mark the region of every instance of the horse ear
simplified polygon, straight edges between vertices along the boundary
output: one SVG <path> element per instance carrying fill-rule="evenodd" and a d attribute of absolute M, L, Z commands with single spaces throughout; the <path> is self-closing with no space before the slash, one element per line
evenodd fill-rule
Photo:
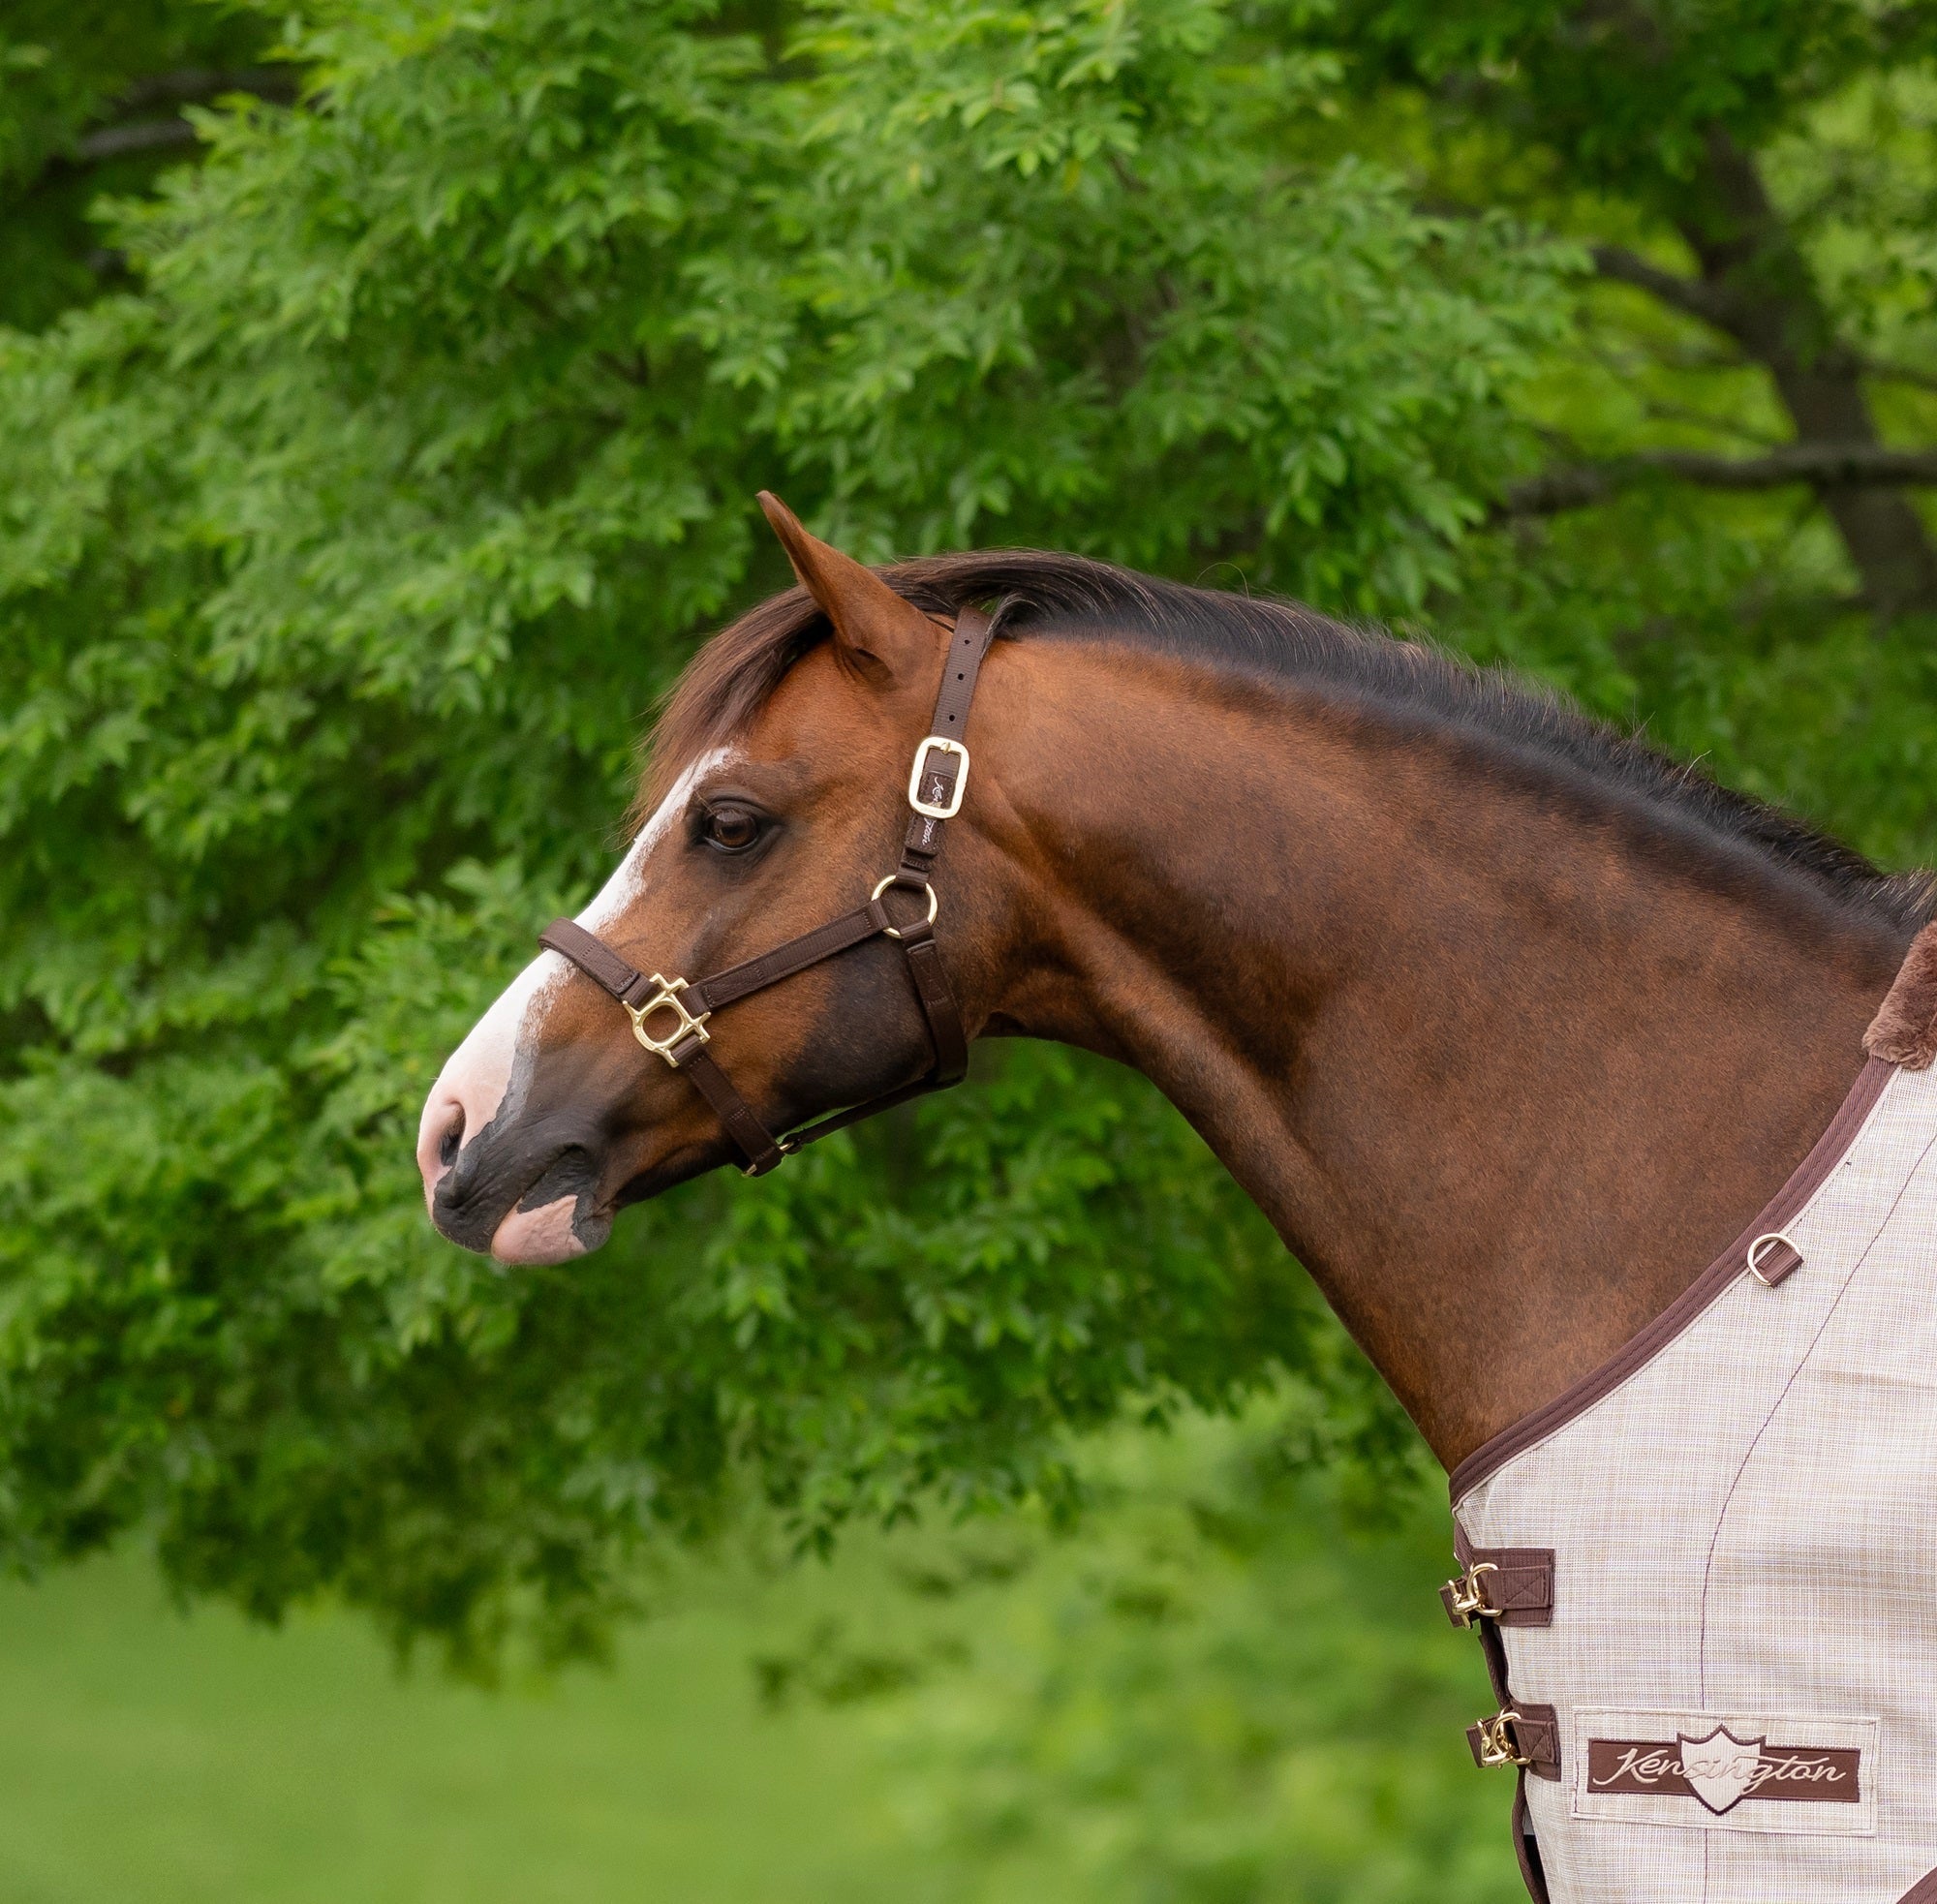
<path fill-rule="evenodd" d="M 937 625 L 866 567 L 813 536 L 776 496 L 763 490 L 757 500 L 801 582 L 828 616 L 844 657 L 880 686 L 924 681 L 938 646 Z"/>

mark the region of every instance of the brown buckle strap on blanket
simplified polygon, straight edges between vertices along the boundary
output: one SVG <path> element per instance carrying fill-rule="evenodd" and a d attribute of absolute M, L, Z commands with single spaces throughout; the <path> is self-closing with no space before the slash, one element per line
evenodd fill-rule
<path fill-rule="evenodd" d="M 1468 1727 L 1466 1735 L 1476 1765 L 1486 1768 L 1510 1764 L 1546 1779 L 1558 1780 L 1561 1766 L 1557 1712 L 1553 1705 L 1519 1703 Z"/>
<path fill-rule="evenodd" d="M 959 1083 L 968 1071 L 968 1037 L 933 935 L 939 905 L 930 877 L 941 845 L 941 825 L 959 811 L 967 786 L 970 757 L 963 739 L 979 671 L 995 631 L 995 620 L 971 607 L 958 613 L 930 732 L 915 749 L 907 793 L 912 813 L 899 867 L 877 883 L 866 904 L 753 959 L 697 981 L 644 974 L 569 918 L 556 920 L 539 936 L 540 943 L 569 959 L 617 999 L 629 1014 L 636 1041 L 693 1081 L 745 1158 L 744 1174 L 761 1176 L 803 1146 L 913 1097 Z M 877 936 L 899 943 L 928 1028 L 935 1061 L 924 1078 L 782 1136 L 770 1132 L 709 1052 L 712 1014 Z M 921 896 L 926 913 L 897 924 L 883 902 L 891 891 Z"/>
<path fill-rule="evenodd" d="M 1475 1619 L 1490 1619 L 1505 1626 L 1551 1626 L 1553 1614 L 1554 1551 L 1524 1549 L 1472 1549 L 1469 1552 L 1463 1574 L 1442 1584 L 1440 1598 L 1454 1626 L 1469 1627 Z"/>
<path fill-rule="evenodd" d="M 1549 1889 L 1527 1812 L 1525 1780 L 1528 1774 L 1556 1782 L 1561 1776 L 1561 1747 L 1556 1708 L 1512 1697 L 1502 1626 L 1552 1624 L 1554 1607 L 1554 1551 L 1548 1549 L 1475 1549 L 1456 1519 L 1454 1529 L 1456 1558 L 1464 1571 L 1441 1589 L 1441 1597 L 1456 1624 L 1471 1627 L 1479 1641 L 1499 1711 L 1466 1729 L 1475 1763 L 1484 1767 L 1511 1765 L 1519 1770 L 1512 1817 L 1515 1848 L 1522 1874 L 1534 1904 L 1548 1904 Z"/>

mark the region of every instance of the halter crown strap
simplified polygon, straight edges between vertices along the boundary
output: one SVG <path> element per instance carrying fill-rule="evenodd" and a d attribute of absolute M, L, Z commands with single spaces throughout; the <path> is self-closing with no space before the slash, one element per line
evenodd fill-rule
<path fill-rule="evenodd" d="M 938 906 L 931 878 L 945 822 L 959 811 L 967 786 L 970 758 L 963 738 L 980 668 L 996 630 L 993 619 L 976 608 L 959 610 L 930 731 L 916 748 L 907 790 L 912 813 L 899 867 L 878 883 L 866 905 L 764 953 L 695 982 L 642 973 L 593 934 L 570 919 L 555 919 L 539 936 L 539 943 L 565 956 L 619 1001 L 629 1014 L 636 1041 L 692 1079 L 746 1159 L 744 1174 L 762 1176 L 801 1147 L 915 1096 L 959 1083 L 967 1072 L 968 1039 L 933 934 Z M 935 1062 L 923 1078 L 779 1138 L 771 1134 L 709 1052 L 708 1021 L 716 1011 L 880 935 L 899 943 L 929 1030 Z M 890 890 L 923 897 L 927 914 L 897 925 L 883 902 Z"/>
<path fill-rule="evenodd" d="M 914 812 L 907 833 L 898 879 L 925 885 L 940 847 L 942 823 L 960 810 L 970 760 L 963 738 L 981 664 L 993 637 L 995 623 L 973 608 L 959 613 L 928 737 L 917 747 L 908 788 L 908 801 Z"/>

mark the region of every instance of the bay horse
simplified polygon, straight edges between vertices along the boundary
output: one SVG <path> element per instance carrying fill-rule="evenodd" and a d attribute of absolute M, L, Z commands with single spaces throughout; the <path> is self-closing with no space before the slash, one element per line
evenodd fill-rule
<path fill-rule="evenodd" d="M 1275 1225 L 1450 1471 L 1619 1359 L 1800 1170 L 1850 1092 L 1870 1023 L 1901 971 L 1924 991 L 1893 997 L 1921 1039 L 1937 997 L 1937 956 L 1905 962 L 1937 904 L 1929 875 L 1887 876 L 1853 851 L 1507 677 L 1281 602 L 1192 589 L 1075 557 L 1022 551 L 951 554 L 870 569 L 821 541 L 761 496 L 800 584 L 745 614 L 697 654 L 659 719 L 630 848 L 604 890 L 500 997 L 446 1065 L 424 1107 L 417 1151 L 432 1219 L 447 1238 L 509 1263 L 557 1262 L 601 1244 L 619 1209 L 732 1160 L 761 1167 L 771 1132 L 935 1081 L 948 1037 L 934 974 L 966 1034 L 1056 1038 L 1134 1066 L 1165 1092 Z M 837 955 L 712 993 L 692 977 L 807 940 L 837 912 L 857 922 Z M 949 753 L 931 738 L 966 647 L 979 672 Z M 1505 1709 L 1501 1634 L 1468 1542 L 1463 1597 L 1490 1636 Z M 950 818 L 945 860 L 914 852 L 923 812 Z M 1526 1739 L 1496 1724 L 1492 1752 L 1524 1768 Z M 682 1075 L 669 1047 L 703 1059 L 704 1079 Z M 1579 1875 L 1555 1895 L 1601 1898 Z"/>

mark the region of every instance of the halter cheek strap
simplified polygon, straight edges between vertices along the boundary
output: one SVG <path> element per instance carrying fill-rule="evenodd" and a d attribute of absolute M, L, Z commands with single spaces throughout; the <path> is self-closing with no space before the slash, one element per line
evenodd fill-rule
<path fill-rule="evenodd" d="M 931 880 L 945 822 L 959 812 L 968 780 L 969 758 L 963 737 L 982 661 L 995 632 L 995 621 L 977 609 L 964 608 L 957 617 L 930 732 L 915 750 L 907 791 L 911 814 L 899 867 L 877 883 L 866 904 L 753 959 L 694 982 L 642 973 L 594 935 L 569 918 L 554 920 L 539 937 L 540 943 L 568 958 L 626 1008 L 637 1042 L 692 1081 L 745 1158 L 744 1174 L 762 1176 L 801 1147 L 910 1098 L 959 1083 L 968 1071 L 968 1037 L 933 935 L 939 903 Z M 715 1012 L 879 936 L 899 944 L 928 1029 L 935 1062 L 922 1079 L 782 1136 L 770 1132 L 711 1055 L 708 1023 Z M 920 899 L 923 909 L 898 924 L 885 904 L 892 893 Z"/>

